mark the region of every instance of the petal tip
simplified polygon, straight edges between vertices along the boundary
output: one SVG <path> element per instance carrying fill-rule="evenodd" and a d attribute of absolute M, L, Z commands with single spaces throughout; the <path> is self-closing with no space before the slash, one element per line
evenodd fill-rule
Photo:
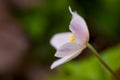
<path fill-rule="evenodd" d="M 50 69 L 53 70 L 55 68 L 52 66 L 50 66 Z"/>
<path fill-rule="evenodd" d="M 69 10 L 72 15 L 73 15 L 73 12 L 70 6 L 69 5 Z"/>
<path fill-rule="evenodd" d="M 56 67 L 58 67 L 54 65 L 56 64 L 54 62 L 50 67 L 51 71 L 52 70 Z"/>

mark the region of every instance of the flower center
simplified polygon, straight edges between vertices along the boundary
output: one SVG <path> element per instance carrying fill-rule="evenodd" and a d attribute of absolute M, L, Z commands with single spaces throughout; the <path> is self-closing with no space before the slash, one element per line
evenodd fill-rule
<path fill-rule="evenodd" d="M 70 39 L 71 42 L 74 42 L 75 41 L 75 37 L 73 32 Z"/>

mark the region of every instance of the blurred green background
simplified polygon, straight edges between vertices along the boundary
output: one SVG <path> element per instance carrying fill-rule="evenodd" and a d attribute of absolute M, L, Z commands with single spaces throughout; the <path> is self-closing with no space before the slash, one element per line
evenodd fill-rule
<path fill-rule="evenodd" d="M 55 49 L 51 46 L 49 42 L 52 36 L 57 33 L 69 31 L 69 30 L 68 26 L 71 19 L 71 15 L 68 9 L 70 5 L 73 11 L 77 11 L 81 16 L 83 16 L 87 23 L 89 29 L 90 35 L 90 42 L 98 52 L 100 52 L 103 59 L 112 67 L 115 72 L 120 74 L 120 64 L 119 60 L 120 56 L 120 25 L 120 0 L 29 0 L 21 1 L 21 3 L 17 0 L 18 1 L 12 0 L 13 1 L 7 0 L 10 2 L 11 6 L 11 12 L 12 16 L 20 22 L 23 26 L 22 28 L 27 36 L 28 39 L 30 44 L 30 47 L 28 51 L 28 56 L 29 58 L 26 63 L 29 63 L 29 66 L 27 64 L 27 68 L 28 67 L 32 66 L 32 68 L 31 68 L 25 72 L 25 78 L 27 74 L 27 80 L 114 80 L 113 76 L 102 66 L 96 58 L 92 55 L 88 49 L 85 49 L 76 59 L 69 62 L 53 70 L 50 70 L 50 66 L 53 61 L 58 59 L 54 57 Z"/>

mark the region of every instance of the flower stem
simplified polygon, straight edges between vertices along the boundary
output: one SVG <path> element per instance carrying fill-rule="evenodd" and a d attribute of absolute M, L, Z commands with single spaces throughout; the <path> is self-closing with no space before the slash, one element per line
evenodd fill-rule
<path fill-rule="evenodd" d="M 88 42 L 87 46 L 98 59 L 105 68 L 117 79 L 115 80 L 120 80 L 119 76 L 106 64 L 98 53 Z"/>

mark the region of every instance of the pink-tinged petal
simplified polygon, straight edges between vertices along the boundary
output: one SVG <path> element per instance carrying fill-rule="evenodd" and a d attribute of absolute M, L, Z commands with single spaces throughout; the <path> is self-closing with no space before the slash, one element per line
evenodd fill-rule
<path fill-rule="evenodd" d="M 81 46 L 79 44 L 72 42 L 68 42 L 70 43 L 67 43 L 63 45 L 59 48 L 58 48 L 56 53 L 55 54 L 56 57 L 63 57 L 68 56 L 73 54 L 80 49 L 81 49 Z M 83 46 L 82 48 L 84 48 Z"/>
<path fill-rule="evenodd" d="M 84 19 L 75 12 L 72 12 L 71 8 L 69 6 L 69 9 L 72 15 L 72 19 L 69 26 L 70 30 L 74 33 L 77 43 L 81 44 L 79 45 L 84 45 L 88 42 L 89 38 L 89 34 L 88 30 L 87 25 Z"/>
<path fill-rule="evenodd" d="M 52 46 L 56 48 L 57 49 L 64 44 L 70 42 L 70 38 L 72 34 L 71 32 L 68 32 L 64 33 L 59 33 L 53 36 L 50 42 Z"/>
<path fill-rule="evenodd" d="M 82 52 L 84 48 L 81 48 L 73 53 L 70 54 L 72 55 L 69 55 L 57 60 L 54 62 L 53 63 L 50 68 L 53 69 L 61 65 L 62 64 L 63 64 L 73 59 L 77 56 Z"/>

